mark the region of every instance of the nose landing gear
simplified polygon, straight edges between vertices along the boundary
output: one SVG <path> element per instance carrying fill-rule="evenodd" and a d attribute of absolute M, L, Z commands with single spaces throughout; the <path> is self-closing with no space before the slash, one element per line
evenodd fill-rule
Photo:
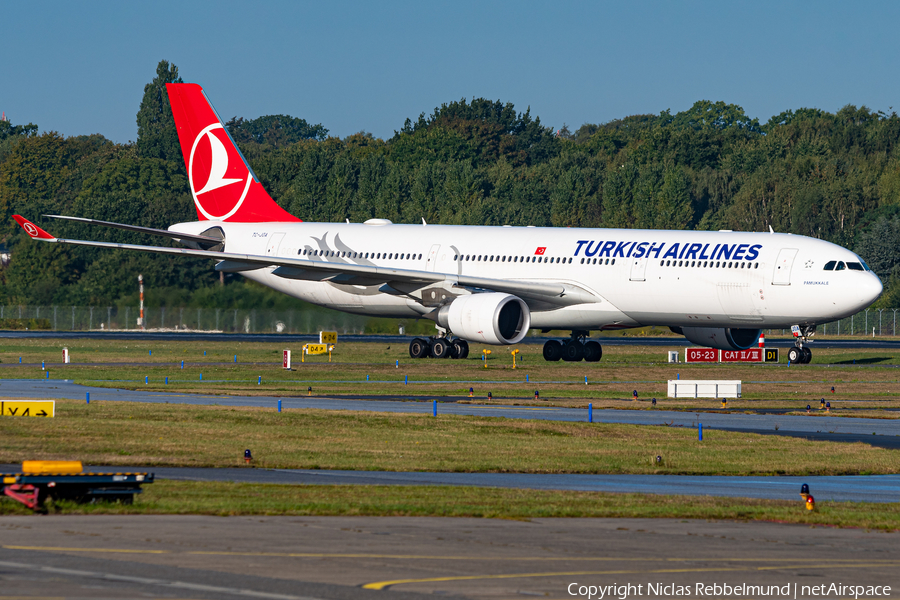
<path fill-rule="evenodd" d="M 583 360 L 587 362 L 598 362 L 602 356 L 602 347 L 597 341 L 585 341 L 588 331 L 574 330 L 570 339 L 563 342 L 556 340 L 550 340 L 545 343 L 543 350 L 543 356 L 546 361 L 557 361 L 561 359 L 568 362 L 577 362 Z"/>
<path fill-rule="evenodd" d="M 796 338 L 794 347 L 789 349 L 788 354 L 789 362 L 797 364 L 807 364 L 811 362 L 812 356 L 811 349 L 807 346 L 811 342 L 810 337 L 814 336 L 815 332 L 815 325 L 804 325 L 806 326 L 793 327 L 792 330 Z"/>

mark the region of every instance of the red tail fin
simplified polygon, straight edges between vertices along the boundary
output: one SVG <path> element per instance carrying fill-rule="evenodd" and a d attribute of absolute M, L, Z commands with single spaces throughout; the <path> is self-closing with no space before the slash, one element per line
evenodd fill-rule
<path fill-rule="evenodd" d="M 168 83 L 166 85 L 188 175 L 191 190 L 199 220 L 217 220 L 237 222 L 301 221 L 280 207 L 265 191 L 227 131 L 199 85 Z"/>

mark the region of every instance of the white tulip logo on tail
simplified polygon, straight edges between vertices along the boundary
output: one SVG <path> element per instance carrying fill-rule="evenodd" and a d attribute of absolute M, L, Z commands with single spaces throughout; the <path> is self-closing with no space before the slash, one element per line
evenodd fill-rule
<path fill-rule="evenodd" d="M 194 140 L 190 153 L 188 171 L 191 190 L 194 201 L 198 209 L 208 220 L 225 220 L 237 212 L 247 195 L 252 178 L 242 159 L 233 148 L 231 140 L 220 123 L 215 123 L 203 129 Z M 228 188 L 230 185 L 244 181 L 243 190 L 239 193 L 239 188 Z M 223 141 L 219 136 L 225 136 L 228 146 Z M 241 177 L 226 177 L 226 175 L 241 175 Z M 202 183 L 202 188 L 197 189 L 198 183 Z M 205 139 L 208 143 L 200 144 Z"/>

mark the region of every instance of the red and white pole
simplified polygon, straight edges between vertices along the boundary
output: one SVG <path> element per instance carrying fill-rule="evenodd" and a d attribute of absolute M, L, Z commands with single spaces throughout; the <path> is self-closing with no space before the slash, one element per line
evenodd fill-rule
<path fill-rule="evenodd" d="M 143 278 L 141 273 L 138 277 L 139 285 L 140 309 L 139 315 L 138 324 L 143 331 L 145 329 L 144 320 L 144 293 Z"/>
<path fill-rule="evenodd" d="M 763 332 L 761 332 L 760 335 L 758 342 L 758 347 L 760 348 L 764 348 L 765 346 L 765 337 Z"/>

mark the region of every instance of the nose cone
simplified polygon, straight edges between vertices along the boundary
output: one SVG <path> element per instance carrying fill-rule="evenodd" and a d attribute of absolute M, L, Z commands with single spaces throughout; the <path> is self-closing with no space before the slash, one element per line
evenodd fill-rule
<path fill-rule="evenodd" d="M 860 301 L 861 309 L 867 307 L 877 300 L 883 290 L 883 286 L 879 277 L 872 272 L 868 272 L 866 277 L 860 283 L 856 291 Z"/>

